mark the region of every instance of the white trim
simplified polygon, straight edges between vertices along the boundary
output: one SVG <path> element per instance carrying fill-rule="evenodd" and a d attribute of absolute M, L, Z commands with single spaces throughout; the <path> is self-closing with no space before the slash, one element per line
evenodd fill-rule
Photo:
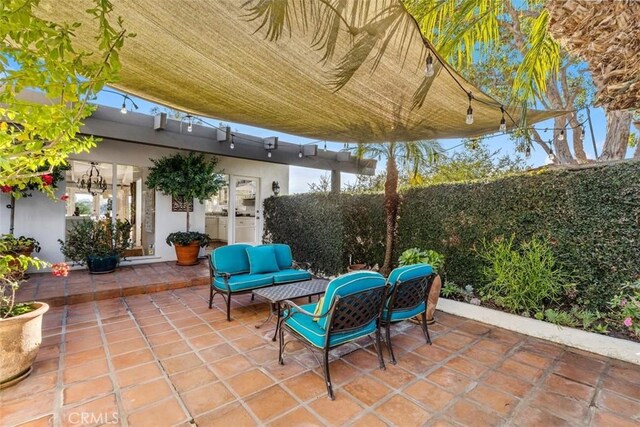
<path fill-rule="evenodd" d="M 561 327 L 547 322 L 515 315 L 483 307 L 451 300 L 444 298 L 440 298 L 437 305 L 437 309 L 444 312 L 471 319 L 527 335 L 535 337 L 609 357 L 640 365 L 640 344 L 632 341 L 615 338 L 568 327 Z"/>

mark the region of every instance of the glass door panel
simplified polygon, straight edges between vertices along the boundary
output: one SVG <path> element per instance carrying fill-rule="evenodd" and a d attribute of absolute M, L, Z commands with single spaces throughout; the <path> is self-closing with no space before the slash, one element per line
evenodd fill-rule
<path fill-rule="evenodd" d="M 257 217 L 259 213 L 259 194 L 258 195 L 259 181 L 257 178 L 235 177 L 233 181 L 235 190 L 234 195 L 235 208 L 234 229 L 234 243 L 241 243 L 258 244 L 260 240 L 257 235 L 258 229 Z"/>

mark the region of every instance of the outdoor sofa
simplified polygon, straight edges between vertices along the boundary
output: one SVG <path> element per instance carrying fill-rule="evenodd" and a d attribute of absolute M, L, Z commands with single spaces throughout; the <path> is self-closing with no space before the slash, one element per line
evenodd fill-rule
<path fill-rule="evenodd" d="M 230 314 L 231 296 L 236 294 L 249 293 L 259 288 L 309 280 L 313 277 L 308 270 L 310 266 L 308 263 L 296 263 L 293 259 L 290 247 L 285 244 L 267 244 L 255 246 L 247 244 L 232 244 L 215 249 L 209 255 L 210 293 L 209 308 L 212 308 L 213 297 L 217 294 L 222 295 L 226 303 L 227 320 L 231 321 Z"/>

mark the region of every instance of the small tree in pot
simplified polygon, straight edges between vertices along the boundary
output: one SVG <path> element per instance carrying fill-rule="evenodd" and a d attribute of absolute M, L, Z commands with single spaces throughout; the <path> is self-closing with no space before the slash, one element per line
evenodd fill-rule
<path fill-rule="evenodd" d="M 218 160 L 214 157 L 208 161 L 204 155 L 191 152 L 186 155 L 178 154 L 158 159 L 151 159 L 154 165 L 150 168 L 147 180 L 147 186 L 175 199 L 179 199 L 186 208 L 186 232 L 174 232 L 167 237 L 166 243 L 175 247 L 179 265 L 194 265 L 198 263 L 198 257 L 199 248 L 207 245 L 210 237 L 204 233 L 190 232 L 189 211 L 194 199 L 198 199 L 202 203 L 218 193 L 219 189 L 225 185 L 224 177 L 215 170 Z"/>
<path fill-rule="evenodd" d="M 68 233 L 65 241 L 59 240 L 61 250 L 65 257 L 81 265 L 87 264 L 90 273 L 95 274 L 109 273 L 114 271 L 125 251 L 131 244 L 131 232 L 132 226 L 129 221 L 117 220 L 114 225 L 110 219 L 96 221 L 88 220 L 77 223 Z"/>

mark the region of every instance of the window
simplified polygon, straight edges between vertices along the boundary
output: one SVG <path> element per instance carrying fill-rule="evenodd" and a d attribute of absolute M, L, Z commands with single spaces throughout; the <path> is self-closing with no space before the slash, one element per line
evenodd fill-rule
<path fill-rule="evenodd" d="M 90 219 L 96 220 L 100 219 L 127 220 L 132 223 L 131 248 L 126 252 L 126 257 L 132 257 L 150 255 L 154 253 L 155 232 L 154 228 L 155 214 L 155 192 L 147 188 L 145 184 L 148 168 L 135 166 L 110 163 L 102 163 L 74 160 L 70 162 L 71 167 L 66 175 L 68 200 L 66 210 L 66 224 L 67 230 L 71 228 L 75 222 Z"/>

